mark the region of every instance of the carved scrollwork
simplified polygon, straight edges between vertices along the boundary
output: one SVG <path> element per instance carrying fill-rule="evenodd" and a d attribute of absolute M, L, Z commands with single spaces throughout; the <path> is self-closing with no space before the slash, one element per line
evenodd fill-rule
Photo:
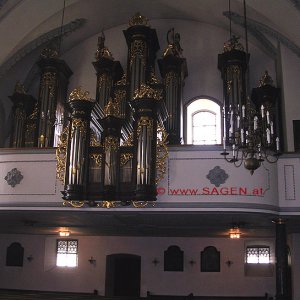
<path fill-rule="evenodd" d="M 141 59 L 141 61 L 144 66 L 145 64 L 145 60 L 146 48 L 146 44 L 144 41 L 140 40 L 134 40 L 131 46 L 131 54 L 130 61 L 130 65 L 131 67 L 133 63 L 136 57 L 142 58 Z"/>
<path fill-rule="evenodd" d="M 85 205 L 85 201 L 67 201 L 66 199 L 63 203 L 63 206 L 68 206 L 68 205 L 73 207 L 76 208 L 80 208 L 84 206 Z"/>
<path fill-rule="evenodd" d="M 157 169 L 156 178 L 156 184 L 162 180 L 163 179 L 166 172 L 166 161 L 169 155 L 167 145 L 167 139 L 168 135 L 166 131 L 162 125 L 158 123 L 158 127 L 157 132 L 158 130 L 157 140 L 156 161 L 156 171 Z"/>
<path fill-rule="evenodd" d="M 66 163 L 67 151 L 68 139 L 69 125 L 65 127 L 60 137 L 57 149 L 56 150 L 56 160 L 57 158 L 56 174 L 57 178 L 62 182 L 65 183 L 65 175 Z"/>
<path fill-rule="evenodd" d="M 69 102 L 76 100 L 84 100 L 92 102 L 96 102 L 94 100 L 90 98 L 89 94 L 91 94 L 87 91 L 83 91 L 80 85 L 79 87 L 74 89 L 70 94 L 69 98 Z"/>
<path fill-rule="evenodd" d="M 156 100 L 159 101 L 163 99 L 163 90 L 161 89 L 155 89 L 147 85 L 142 83 L 140 87 L 136 90 L 135 90 L 133 99 L 135 100 L 138 99 L 147 98 L 151 98 Z"/>

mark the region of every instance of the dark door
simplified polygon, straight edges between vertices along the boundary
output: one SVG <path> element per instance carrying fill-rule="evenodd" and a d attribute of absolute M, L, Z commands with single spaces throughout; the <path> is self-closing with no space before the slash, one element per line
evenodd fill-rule
<path fill-rule="evenodd" d="M 106 271 L 105 296 L 140 296 L 140 288 L 141 266 L 141 257 L 136 255 L 126 254 L 115 254 L 111 255 L 108 255 L 106 259 Z"/>

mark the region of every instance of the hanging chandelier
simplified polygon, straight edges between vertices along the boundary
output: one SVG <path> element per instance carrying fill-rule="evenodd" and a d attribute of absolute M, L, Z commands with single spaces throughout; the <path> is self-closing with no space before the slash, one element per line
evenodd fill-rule
<path fill-rule="evenodd" d="M 227 162 L 233 163 L 237 167 L 243 165 L 252 175 L 261 165 L 265 161 L 272 163 L 276 162 L 280 154 L 279 90 L 272 86 L 272 80 L 267 71 L 266 72 L 260 82 L 260 86 L 253 90 L 251 100 L 248 95 L 249 75 L 249 61 L 247 29 L 246 12 L 246 5 L 244 0 L 244 10 L 246 45 L 246 52 L 237 37 L 231 35 L 231 11 L 230 14 L 230 40 L 224 44 L 224 52 L 219 54 L 218 65 L 222 75 L 224 91 L 224 106 L 222 110 L 223 122 L 223 152 L 221 153 Z M 230 0 L 229 1 L 229 10 L 230 8 Z"/>

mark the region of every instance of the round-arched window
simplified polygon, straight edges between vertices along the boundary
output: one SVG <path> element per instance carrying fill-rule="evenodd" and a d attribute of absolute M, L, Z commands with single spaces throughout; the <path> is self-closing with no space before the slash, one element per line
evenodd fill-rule
<path fill-rule="evenodd" d="M 204 145 L 210 145 L 221 144 L 221 108 L 219 104 L 212 100 L 208 99 L 197 99 L 190 103 L 186 108 L 186 126 L 187 132 L 186 140 L 187 144 Z"/>

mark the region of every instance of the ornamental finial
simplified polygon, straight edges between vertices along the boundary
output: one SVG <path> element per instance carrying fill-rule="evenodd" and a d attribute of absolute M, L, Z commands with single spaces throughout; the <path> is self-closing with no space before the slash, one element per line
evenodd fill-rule
<path fill-rule="evenodd" d="M 18 81 L 15 86 L 14 92 L 16 93 L 23 94 L 27 94 L 25 90 L 25 88 L 23 84 L 22 84 Z"/>
<path fill-rule="evenodd" d="M 139 25 L 145 26 L 149 26 L 148 23 L 148 19 L 140 14 L 138 11 L 129 21 L 129 27 Z"/>
<path fill-rule="evenodd" d="M 230 39 L 230 40 L 224 43 L 224 47 L 223 48 L 224 52 L 228 52 L 234 50 L 244 51 L 244 47 L 243 46 L 239 41 L 240 37 L 233 35 Z"/>
<path fill-rule="evenodd" d="M 270 75 L 269 76 L 267 69 L 264 74 L 260 80 L 259 83 L 259 87 L 260 87 L 268 85 L 273 86 L 273 80 Z"/>

